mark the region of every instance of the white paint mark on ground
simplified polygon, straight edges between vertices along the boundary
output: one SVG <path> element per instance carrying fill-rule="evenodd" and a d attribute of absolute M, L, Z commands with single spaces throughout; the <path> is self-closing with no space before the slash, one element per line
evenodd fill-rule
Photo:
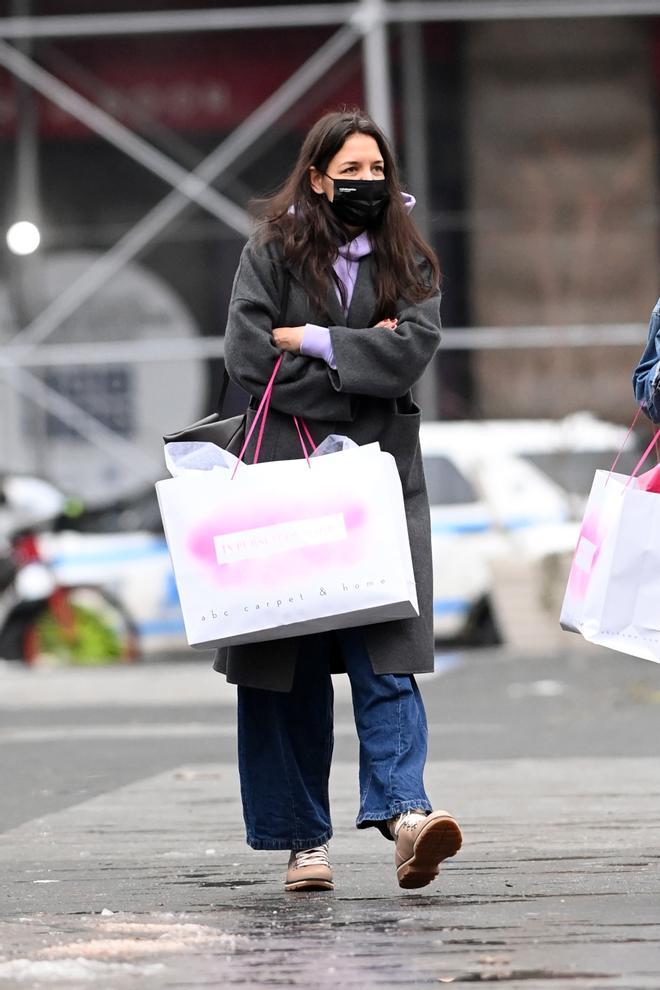
<path fill-rule="evenodd" d="M 154 977 L 162 975 L 166 967 L 160 963 L 140 965 L 129 963 L 107 963 L 81 958 L 58 961 L 19 959 L 0 962 L 0 987 L 4 983 L 13 984 L 20 983 L 31 985 L 85 983 L 129 976 Z"/>

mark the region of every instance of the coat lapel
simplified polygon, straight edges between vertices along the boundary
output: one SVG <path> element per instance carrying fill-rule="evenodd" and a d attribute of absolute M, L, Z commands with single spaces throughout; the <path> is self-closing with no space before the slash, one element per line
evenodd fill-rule
<path fill-rule="evenodd" d="M 372 326 L 376 307 L 376 297 L 374 289 L 373 272 L 373 262 L 371 256 L 367 256 L 360 263 L 356 282 L 348 313 L 347 322 L 349 327 L 364 328 Z"/>
<path fill-rule="evenodd" d="M 364 328 L 372 325 L 376 307 L 376 297 L 373 285 L 373 262 L 371 257 L 367 256 L 360 262 L 357 278 L 348 312 L 346 315 L 341 306 L 334 284 L 330 287 L 327 298 L 327 313 L 333 325 Z"/>
<path fill-rule="evenodd" d="M 332 325 L 341 326 L 346 323 L 346 316 L 344 313 L 336 291 L 334 283 L 329 288 L 327 299 L 327 310 L 328 316 Z"/>

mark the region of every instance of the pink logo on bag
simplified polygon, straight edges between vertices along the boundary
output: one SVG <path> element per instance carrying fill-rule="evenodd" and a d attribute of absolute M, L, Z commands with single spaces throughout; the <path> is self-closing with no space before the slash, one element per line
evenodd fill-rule
<path fill-rule="evenodd" d="M 367 535 L 368 510 L 365 505 L 344 496 L 340 506 L 336 492 L 324 498 L 315 497 L 313 506 L 289 495 L 286 502 L 265 506 L 262 499 L 253 503 L 246 490 L 246 498 L 241 505 L 232 505 L 224 511 L 204 520 L 192 530 L 187 541 L 189 552 L 207 567 L 218 584 L 223 585 L 280 583 L 289 576 L 303 578 L 318 569 L 357 563 L 364 555 L 364 546 Z"/>
<path fill-rule="evenodd" d="M 595 510 L 584 518 L 579 537 L 569 576 L 568 585 L 569 593 L 578 598 L 583 598 L 586 594 L 590 578 L 599 556 L 604 536 L 602 521 L 602 514 Z"/>

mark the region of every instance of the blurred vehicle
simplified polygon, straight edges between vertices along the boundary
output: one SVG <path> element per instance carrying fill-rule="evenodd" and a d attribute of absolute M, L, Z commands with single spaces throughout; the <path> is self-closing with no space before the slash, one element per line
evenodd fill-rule
<path fill-rule="evenodd" d="M 59 581 L 67 585 L 92 584 L 103 586 L 120 604 L 130 617 L 136 631 L 140 652 L 150 654 L 188 649 L 175 581 L 165 540 L 154 487 L 144 490 L 133 498 L 122 499 L 105 506 L 83 507 L 75 517 L 61 519 L 53 531 L 42 534 L 40 538 L 41 551 L 49 561 Z"/>
<path fill-rule="evenodd" d="M 623 426 L 601 420 L 587 412 L 579 412 L 558 420 L 502 420 L 435 422 L 424 423 L 422 427 L 423 438 L 432 443 L 440 443 L 441 449 L 453 451 L 492 451 L 519 456 L 539 468 L 569 495 L 575 515 L 580 515 L 591 486 L 595 469 L 610 469 L 628 436 L 628 430 Z M 636 462 L 635 453 L 639 446 L 633 436 L 621 454 L 617 469 L 629 474 Z"/>
<path fill-rule="evenodd" d="M 129 616 L 135 629 L 141 653 L 176 651 L 187 648 L 182 614 L 166 542 L 162 534 L 142 530 L 131 532 L 88 532 L 89 521 L 85 519 L 80 529 L 43 533 L 39 541 L 42 554 L 50 563 L 59 581 L 65 585 L 94 585 L 103 587 L 121 606 Z M 104 525 L 110 525 L 109 520 L 122 515 L 122 511 L 104 514 Z"/>
<path fill-rule="evenodd" d="M 34 664 L 48 662 L 84 664 L 96 664 L 136 659 L 137 641 L 134 627 L 125 609 L 107 590 L 96 585 L 64 584 L 40 549 L 40 531 L 50 526 L 66 507 L 67 499 L 58 489 L 42 479 L 27 476 L 7 475 L 0 479 L 0 658 Z"/>
<path fill-rule="evenodd" d="M 481 644 L 498 643 L 500 636 L 493 600 L 493 562 L 508 557 L 530 557 L 572 552 L 576 541 L 583 507 L 596 467 L 610 467 L 627 436 L 626 428 L 598 420 L 586 412 L 558 421 L 532 420 L 449 422 L 423 422 L 420 439 L 431 509 L 434 580 L 434 630 L 437 639 Z M 619 464 L 622 470 L 629 469 L 634 452 L 625 452 Z"/>

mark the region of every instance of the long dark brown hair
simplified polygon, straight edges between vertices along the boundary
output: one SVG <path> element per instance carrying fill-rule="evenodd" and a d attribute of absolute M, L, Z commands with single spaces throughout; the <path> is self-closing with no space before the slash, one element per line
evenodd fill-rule
<path fill-rule="evenodd" d="M 346 298 L 332 266 L 337 257 L 339 244 L 346 242 L 347 234 L 338 222 L 325 196 L 314 193 L 310 181 L 310 166 L 323 173 L 350 135 L 360 133 L 373 137 L 377 143 L 384 163 L 384 176 L 389 194 L 389 198 L 379 222 L 369 230 L 375 264 L 378 319 L 396 315 L 396 302 L 401 297 L 412 302 L 419 302 L 436 292 L 440 281 L 440 268 L 434 251 L 421 236 L 405 209 L 395 158 L 385 136 L 369 116 L 357 109 L 327 113 L 315 123 L 305 138 L 293 170 L 283 185 L 274 195 L 256 202 L 255 206 L 261 225 L 259 236 L 262 242 L 280 241 L 284 260 L 303 277 L 310 300 L 321 309 L 325 310 L 328 290 L 333 281 Z"/>

